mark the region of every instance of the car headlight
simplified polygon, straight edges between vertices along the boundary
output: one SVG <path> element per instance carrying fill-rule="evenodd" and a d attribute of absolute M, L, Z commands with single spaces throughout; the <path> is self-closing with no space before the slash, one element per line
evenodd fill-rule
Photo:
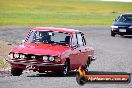
<path fill-rule="evenodd" d="M 48 57 L 47 56 L 43 56 L 43 60 L 46 61 L 48 61 Z"/>
<path fill-rule="evenodd" d="M 24 54 L 20 54 L 20 58 L 23 59 L 25 58 L 25 55 Z"/>
<path fill-rule="evenodd" d="M 118 28 L 118 26 L 111 26 L 111 28 Z"/>
<path fill-rule="evenodd" d="M 8 55 L 10 59 L 13 59 L 14 55 L 13 57 L 13 53 L 11 53 Z"/>
<path fill-rule="evenodd" d="M 55 62 L 59 62 L 61 59 L 59 57 L 55 57 Z"/>
<path fill-rule="evenodd" d="M 132 28 L 132 26 L 129 26 L 129 28 Z"/>
<path fill-rule="evenodd" d="M 52 56 L 50 56 L 49 59 L 49 61 L 54 61 L 56 59 Z"/>
<path fill-rule="evenodd" d="M 18 53 L 14 53 L 14 58 L 19 58 L 19 54 Z"/>

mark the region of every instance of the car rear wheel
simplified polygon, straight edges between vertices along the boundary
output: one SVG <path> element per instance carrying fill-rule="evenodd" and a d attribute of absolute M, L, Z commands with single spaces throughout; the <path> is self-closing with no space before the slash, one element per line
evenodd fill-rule
<path fill-rule="evenodd" d="M 89 66 L 91 62 L 90 56 L 89 58 L 88 56 L 87 62 L 87 66 Z"/>
<path fill-rule="evenodd" d="M 11 74 L 14 76 L 20 76 L 22 74 L 23 70 L 24 69 L 16 68 L 12 67 L 11 70 Z"/>
<path fill-rule="evenodd" d="M 111 36 L 114 37 L 115 37 L 116 34 L 111 30 Z"/>
<path fill-rule="evenodd" d="M 91 60 L 89 56 L 86 62 L 86 70 L 87 72 L 90 64 L 91 64 Z"/>

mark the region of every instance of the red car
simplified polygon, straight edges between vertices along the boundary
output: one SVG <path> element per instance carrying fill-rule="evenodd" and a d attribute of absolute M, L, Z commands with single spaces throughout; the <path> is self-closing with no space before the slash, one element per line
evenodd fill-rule
<path fill-rule="evenodd" d="M 60 73 L 64 76 L 67 75 L 69 71 L 77 69 L 80 65 L 85 65 L 89 66 L 89 65 L 94 57 L 93 58 L 94 53 L 94 49 L 91 47 L 86 46 L 86 41 L 84 37 L 84 35 L 81 31 L 72 29 L 63 28 L 45 27 L 34 27 L 36 28 L 32 28 L 28 34 L 22 45 L 20 45 L 12 49 L 9 54 L 9 58 L 6 60 L 10 63 L 11 67 L 11 74 L 14 76 L 19 76 L 22 74 L 23 70 L 27 69 L 40 72 L 50 71 L 57 72 L 59 75 Z"/>

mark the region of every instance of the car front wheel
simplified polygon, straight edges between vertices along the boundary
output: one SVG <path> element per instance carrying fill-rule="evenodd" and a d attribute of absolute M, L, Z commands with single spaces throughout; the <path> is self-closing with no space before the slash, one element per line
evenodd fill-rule
<path fill-rule="evenodd" d="M 63 73 L 64 76 L 68 74 L 69 70 L 69 62 L 66 61 L 65 64 L 64 68 Z"/>
<path fill-rule="evenodd" d="M 124 35 L 123 34 L 119 35 L 123 37 Z"/>
<path fill-rule="evenodd" d="M 111 36 L 114 37 L 115 37 L 116 34 L 111 30 Z"/>
<path fill-rule="evenodd" d="M 62 71 L 58 71 L 57 74 L 58 75 L 62 76 L 66 76 L 68 73 L 70 69 L 70 63 L 67 61 L 66 61 Z"/>
<path fill-rule="evenodd" d="M 23 70 L 24 69 L 16 68 L 12 67 L 11 70 L 11 74 L 14 76 L 20 76 L 22 74 Z"/>

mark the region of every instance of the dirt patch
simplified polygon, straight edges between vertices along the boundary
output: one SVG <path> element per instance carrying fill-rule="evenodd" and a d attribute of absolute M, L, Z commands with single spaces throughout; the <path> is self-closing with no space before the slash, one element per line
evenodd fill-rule
<path fill-rule="evenodd" d="M 1 70 L 5 69 L 9 66 L 5 60 L 5 58 L 7 58 L 9 52 L 12 48 L 16 46 L 15 44 L 11 44 L 11 43 L 0 40 L 0 70 Z"/>

